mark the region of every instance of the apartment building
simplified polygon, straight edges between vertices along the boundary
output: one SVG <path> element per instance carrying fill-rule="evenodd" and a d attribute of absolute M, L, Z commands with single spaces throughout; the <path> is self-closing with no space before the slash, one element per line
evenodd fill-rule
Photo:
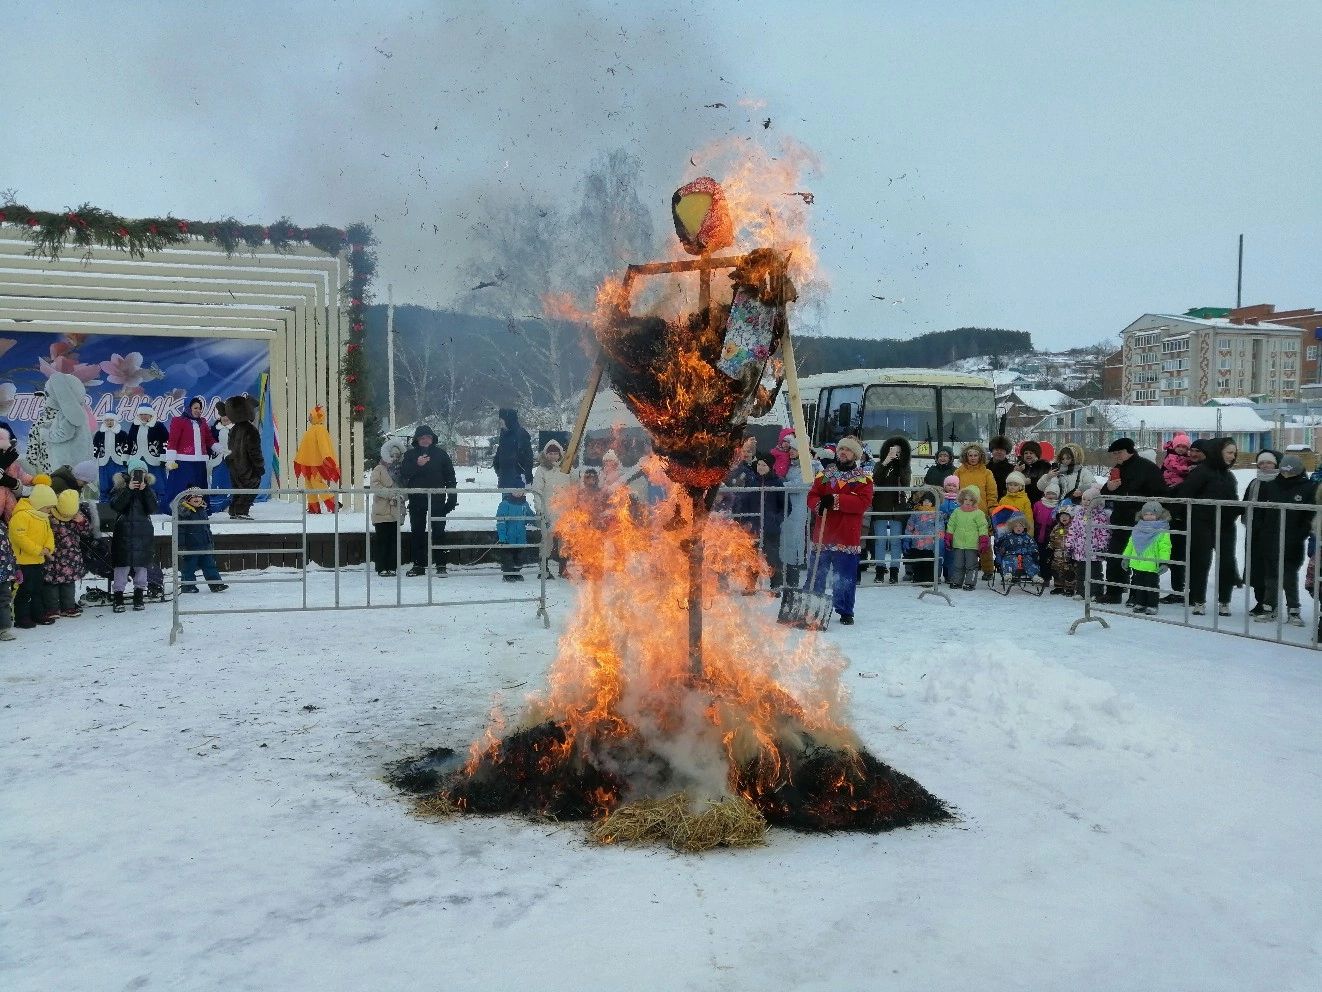
<path fill-rule="evenodd" d="M 1301 336 L 1299 327 L 1266 323 L 1236 324 L 1225 318 L 1166 314 L 1145 314 L 1123 330 L 1121 402 L 1133 405 L 1198 406 L 1218 396 L 1244 396 L 1275 403 L 1298 399 L 1301 379 Z"/>

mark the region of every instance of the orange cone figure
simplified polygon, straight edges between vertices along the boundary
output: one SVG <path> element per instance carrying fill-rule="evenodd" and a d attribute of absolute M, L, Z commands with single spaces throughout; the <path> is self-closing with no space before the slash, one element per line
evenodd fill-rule
<path fill-rule="evenodd" d="M 334 445 L 331 437 L 325 426 L 325 410 L 320 406 L 315 406 L 309 415 L 309 425 L 301 440 L 294 459 L 294 472 L 296 480 L 307 490 L 307 511 L 311 513 L 336 512 L 336 499 L 329 489 L 330 485 L 339 483 L 341 476 L 340 468 L 334 453 Z"/>

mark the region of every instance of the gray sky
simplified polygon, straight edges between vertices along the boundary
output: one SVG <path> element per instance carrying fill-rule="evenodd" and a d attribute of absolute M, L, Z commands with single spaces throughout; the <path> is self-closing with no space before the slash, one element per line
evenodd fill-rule
<path fill-rule="evenodd" d="M 788 135 L 816 151 L 824 171 L 802 184 L 816 194 L 812 228 L 829 284 L 821 330 L 858 336 L 900 336 L 968 324 L 1029 330 L 1040 348 L 1086 344 L 1116 332 L 1142 312 L 1234 303 L 1236 235 L 1246 234 L 1245 301 L 1322 307 L 1322 97 L 1318 68 L 1322 3 L 1301 2 L 895 3 L 760 2 L 628 3 L 178 2 L 41 3 L 0 0 L 9 39 L 1 110 L 0 183 L 32 207 L 55 209 L 87 201 L 120 213 L 268 221 L 287 213 L 297 224 L 371 222 L 382 242 L 379 299 L 392 281 L 397 302 L 462 304 L 462 240 L 484 202 L 532 191 L 568 201 L 586 164 L 600 150 L 626 146 L 645 162 L 660 232 L 668 229 L 669 194 L 687 176 L 690 153 L 725 135 L 774 145 Z M 766 101 L 762 111 L 738 107 L 740 98 Z"/>

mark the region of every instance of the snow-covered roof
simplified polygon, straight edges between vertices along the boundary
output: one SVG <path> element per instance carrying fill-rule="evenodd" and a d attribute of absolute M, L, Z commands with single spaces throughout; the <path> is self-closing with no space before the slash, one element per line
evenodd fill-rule
<path fill-rule="evenodd" d="M 1274 426 L 1250 408 L 1236 407 L 1134 406 L 1121 404 L 1094 403 L 1089 406 L 1096 408 L 1110 426 L 1121 429 L 1176 430 L 1200 432 L 1219 431 L 1224 434 L 1237 433 L 1257 433 L 1271 431 Z"/>
<path fill-rule="evenodd" d="M 1207 405 L 1224 406 L 1254 406 L 1253 402 L 1250 398 L 1244 397 L 1214 397 L 1207 400 Z"/>
<path fill-rule="evenodd" d="M 1054 411 L 1059 409 L 1076 407 L 1080 405 L 1071 397 L 1061 391 L 1053 389 L 1016 389 L 1011 392 L 1024 405 L 1030 409 L 1044 411 Z"/>
<path fill-rule="evenodd" d="M 1191 317 L 1183 315 L 1155 313 L 1145 315 L 1138 319 L 1154 318 L 1219 329 L 1244 332 L 1252 332 L 1261 330 L 1270 331 L 1288 331 L 1297 335 L 1302 328 L 1292 326 L 1269 323 L 1246 324 L 1240 323 L 1233 323 L 1229 320 L 1224 318 L 1208 319 Z"/>

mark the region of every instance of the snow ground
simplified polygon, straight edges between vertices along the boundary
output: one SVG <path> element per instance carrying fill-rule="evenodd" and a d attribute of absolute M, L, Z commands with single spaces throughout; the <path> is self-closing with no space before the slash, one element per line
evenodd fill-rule
<path fill-rule="evenodd" d="M 1322 659 L 1308 651 L 1124 619 L 1065 636 L 1079 608 L 1058 598 L 962 593 L 950 607 L 901 586 L 861 589 L 857 626 L 827 633 L 851 657 L 854 724 L 873 751 L 960 809 L 960 823 L 873 836 L 772 833 L 765 848 L 700 856 L 590 846 L 580 825 L 553 827 L 513 819 L 415 820 L 379 778 L 385 762 L 439 743 L 462 747 L 480 731 L 493 695 L 514 701 L 541 684 L 573 587 L 550 582 L 552 630 L 544 630 L 532 604 L 187 618 L 181 643 L 167 648 L 168 606 L 114 617 L 101 611 L 4 645 L 0 737 L 0 988 L 25 990 L 645 989 L 915 989 L 1316 990 L 1322 969 L 1322 873 L 1314 840 L 1322 809 L 1317 714 L 1322 707 Z M 501 598 L 514 589 L 491 574 L 439 583 L 452 598 Z M 241 585 L 224 598 L 236 606 L 293 600 L 293 586 Z"/>

